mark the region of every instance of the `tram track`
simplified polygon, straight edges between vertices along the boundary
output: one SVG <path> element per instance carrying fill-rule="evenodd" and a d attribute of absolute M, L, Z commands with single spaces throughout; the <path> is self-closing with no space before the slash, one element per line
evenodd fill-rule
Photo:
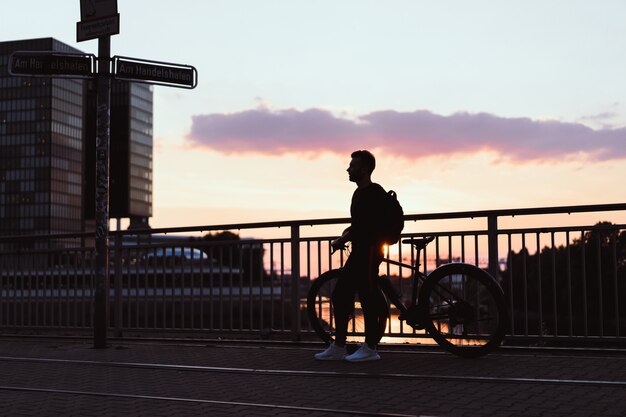
<path fill-rule="evenodd" d="M 198 347 L 252 349 L 266 348 L 292 350 L 313 350 L 318 351 L 326 345 L 319 341 L 258 340 L 242 339 L 219 339 L 177 338 L 149 337 L 110 337 L 109 342 L 112 347 L 116 345 L 132 346 L 136 345 L 141 346 L 174 346 L 194 348 Z M 603 359 L 615 359 L 626 360 L 624 348 L 604 347 L 566 347 L 544 346 L 512 346 L 504 345 L 489 354 L 490 357 L 505 356 L 529 356 L 547 358 L 555 356 L 563 358 L 567 357 Z M 35 340 L 64 344 L 92 343 L 92 336 L 22 335 L 5 334 L 0 335 L 0 339 L 15 342 L 31 342 Z M 421 355 L 451 355 L 436 345 L 386 343 L 379 346 L 381 352 Z"/>
<path fill-rule="evenodd" d="M 428 417 L 412 414 L 393 413 L 377 412 L 372 412 L 357 410 L 349 410 L 332 408 L 310 407 L 275 404 L 234 401 L 229 401 L 163 396 L 159 396 L 102 392 L 71 390 L 39 388 L 15 386 L 8 386 L 0 385 L 0 390 L 5 391 L 12 391 L 67 395 L 116 398 L 139 400 L 162 401 L 214 405 L 223 405 L 241 407 L 261 408 L 279 410 L 297 411 L 304 413 L 316 412 L 343 415 L 367 416 L 378 417 Z"/>
<path fill-rule="evenodd" d="M 0 356 L 0 361 L 11 362 L 24 362 L 40 364 L 52 364 L 126 368 L 167 371 L 236 374 L 276 376 L 299 377 L 339 378 L 402 379 L 406 380 L 467 382 L 476 383 L 516 383 L 544 385 L 546 384 L 557 385 L 608 387 L 626 387 L 626 381 L 574 379 L 493 376 L 446 375 L 440 374 L 383 373 L 377 373 L 341 371 L 327 371 L 295 370 L 231 367 L 221 367 L 194 365 L 162 364 L 135 362 L 98 361 L 65 359 Z"/>

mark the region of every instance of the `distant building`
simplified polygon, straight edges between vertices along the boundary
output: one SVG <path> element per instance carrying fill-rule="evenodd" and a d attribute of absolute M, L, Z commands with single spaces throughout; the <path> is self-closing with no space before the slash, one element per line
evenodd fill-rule
<path fill-rule="evenodd" d="M 110 218 L 130 218 L 132 227 L 148 227 L 148 218 L 152 216 L 152 175 L 153 161 L 152 157 L 153 141 L 153 98 L 152 89 L 149 85 L 114 80 L 112 84 L 111 105 L 110 185 Z M 96 120 L 96 85 L 90 82 L 86 95 L 87 101 L 86 128 L 95 138 Z M 94 190 L 90 195 L 85 195 L 84 202 L 86 218 L 90 220 L 95 218 L 95 170 L 89 170 L 85 176 L 88 190 Z M 86 140 L 85 145 L 87 166 L 95 167 L 95 140 Z"/>
<path fill-rule="evenodd" d="M 95 201 L 95 83 L 91 80 L 15 77 L 8 74 L 8 61 L 11 53 L 17 51 L 52 51 L 68 53 L 82 52 L 53 38 L 43 38 L 5 42 L 0 42 L 0 236 L 67 233 L 93 230 Z M 131 223 L 146 226 L 152 214 L 152 88 L 144 84 L 114 81 L 111 99 L 110 218 L 131 218 Z"/>

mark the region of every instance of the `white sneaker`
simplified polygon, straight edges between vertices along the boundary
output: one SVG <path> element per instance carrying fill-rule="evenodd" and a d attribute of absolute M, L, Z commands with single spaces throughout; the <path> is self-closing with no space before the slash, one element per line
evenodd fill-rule
<path fill-rule="evenodd" d="M 357 351 L 352 354 L 345 357 L 345 360 L 352 362 L 372 361 L 376 360 L 380 360 L 380 356 L 376 349 L 371 349 L 368 345 L 364 343 Z"/>
<path fill-rule="evenodd" d="M 315 354 L 314 356 L 316 360 L 334 360 L 338 361 L 342 360 L 347 357 L 347 352 L 346 348 L 335 345 L 333 342 L 325 351 Z"/>

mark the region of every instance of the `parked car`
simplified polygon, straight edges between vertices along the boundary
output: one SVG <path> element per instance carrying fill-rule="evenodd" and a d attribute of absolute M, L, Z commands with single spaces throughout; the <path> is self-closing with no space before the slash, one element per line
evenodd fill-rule
<path fill-rule="evenodd" d="M 210 264 L 207 254 L 196 248 L 182 247 L 170 247 L 166 248 L 157 248 L 148 252 L 143 258 L 144 264 L 148 265 L 165 266 L 200 264 Z"/>

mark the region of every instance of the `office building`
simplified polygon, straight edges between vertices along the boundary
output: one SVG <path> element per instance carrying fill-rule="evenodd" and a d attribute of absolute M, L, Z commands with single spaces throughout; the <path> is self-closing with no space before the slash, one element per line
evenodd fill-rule
<path fill-rule="evenodd" d="M 131 227 L 147 227 L 149 218 L 152 214 L 152 87 L 144 84 L 113 80 L 111 98 L 110 190 L 110 218 L 130 218 Z M 87 92 L 87 103 L 86 126 L 88 132 L 96 132 L 96 85 L 90 82 Z M 85 195 L 84 202 L 86 219 L 95 219 L 95 199 L 90 195 Z M 85 144 L 87 166 L 95 166 L 95 141 L 87 140 Z M 95 170 L 90 170 L 85 174 L 87 189 L 95 191 Z"/>
<path fill-rule="evenodd" d="M 50 78 L 16 77 L 8 73 L 9 55 L 16 51 L 52 51 L 66 53 L 82 52 L 52 38 L 43 38 L 5 42 L 0 42 L 0 236 L 67 233 L 93 230 L 95 197 L 95 81 L 89 80 Z M 147 85 L 114 80 L 111 97 L 110 218 L 130 218 L 135 223 L 147 225 L 152 212 L 152 88 Z"/>

